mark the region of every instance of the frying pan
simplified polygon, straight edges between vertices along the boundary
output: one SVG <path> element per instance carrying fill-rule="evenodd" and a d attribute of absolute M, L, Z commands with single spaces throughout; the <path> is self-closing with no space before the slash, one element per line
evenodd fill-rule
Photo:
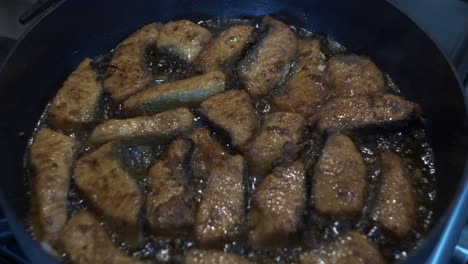
<path fill-rule="evenodd" d="M 23 157 L 28 141 L 40 115 L 47 103 L 55 94 L 59 86 L 84 57 L 93 57 L 106 52 L 117 45 L 121 40 L 141 26 L 151 22 L 187 18 L 195 21 L 219 16 L 228 17 L 254 17 L 271 14 L 287 23 L 330 35 L 356 53 L 371 57 L 380 68 L 391 75 L 405 96 L 421 105 L 427 119 L 427 133 L 434 150 L 438 196 L 435 207 L 435 224 L 431 232 L 409 256 L 407 262 L 422 262 L 445 263 L 450 256 L 458 234 L 468 213 L 467 147 L 467 112 L 460 84 L 446 58 L 428 36 L 405 15 L 386 1 L 376 0 L 347 1 L 331 0 L 326 1 L 296 0 L 281 1 L 277 0 L 226 0 L 222 1 L 212 0 L 144 0 L 138 1 L 116 0 L 71 0 L 58 3 L 46 13 L 24 34 L 5 62 L 0 73 L 1 152 L 0 201 L 15 236 L 29 259 L 36 263 L 55 263 L 29 235 L 25 223 L 27 204 L 26 179 L 23 174 Z"/>

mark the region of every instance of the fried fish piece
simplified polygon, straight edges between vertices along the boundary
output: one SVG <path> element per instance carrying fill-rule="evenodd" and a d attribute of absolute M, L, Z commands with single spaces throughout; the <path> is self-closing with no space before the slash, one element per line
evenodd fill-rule
<path fill-rule="evenodd" d="M 195 189 L 191 186 L 188 173 L 189 158 L 192 147 L 191 141 L 180 139 L 176 139 L 169 145 L 165 159 L 156 161 L 154 165 L 150 168 L 147 179 L 148 185 L 148 190 L 146 198 L 146 215 L 150 227 L 155 235 L 167 234 L 170 235 L 189 228 L 193 227 L 196 210 Z"/>
<path fill-rule="evenodd" d="M 370 59 L 354 55 L 336 55 L 328 60 L 327 69 L 327 77 L 331 92 L 335 96 L 343 97 L 352 96 L 358 96 L 367 95 L 375 93 L 383 93 L 385 89 L 383 74 L 378 68 Z"/>
<path fill-rule="evenodd" d="M 195 249 L 197 250 L 192 250 L 188 252 L 188 253 L 185 257 L 185 264 L 249 264 L 252 263 L 245 258 L 241 256 L 236 255 L 222 252 L 223 251 L 207 250 L 199 250 Z"/>
<path fill-rule="evenodd" d="M 302 162 L 296 161 L 288 167 L 280 168 L 275 168 L 272 173 L 265 177 L 253 195 L 249 215 L 249 225 L 251 229 L 249 236 L 250 243 L 256 247 L 266 247 L 283 245 L 287 245 L 294 241 L 298 231 L 301 225 L 306 204 L 305 171 Z"/>
<path fill-rule="evenodd" d="M 419 105 L 392 94 L 384 94 L 382 95 L 361 96 L 351 97 L 346 97 L 336 98 L 331 101 L 315 115 L 311 117 L 310 122 L 315 125 L 319 132 L 324 133 L 328 133 L 339 130 L 394 122 L 408 119 L 419 111 Z"/>
<path fill-rule="evenodd" d="M 194 143 L 194 149 L 191 161 L 191 168 L 195 178 L 203 179 L 207 179 L 210 169 L 214 167 L 219 162 L 225 160 L 228 156 L 223 147 L 219 142 L 210 135 L 210 131 L 205 127 L 196 130 L 192 133 L 191 138 Z"/>
<path fill-rule="evenodd" d="M 180 20 L 178 21 L 172 21 L 165 24 L 160 33 L 160 35 L 157 41 L 157 47 L 161 50 L 167 50 L 168 52 L 173 54 L 188 62 L 192 62 L 198 55 L 209 41 L 211 38 L 211 33 L 206 29 L 188 20 Z"/>
<path fill-rule="evenodd" d="M 45 244 L 54 244 L 58 237 L 67 220 L 67 205 L 68 193 L 71 175 L 71 169 L 75 151 L 78 143 L 73 139 L 63 134 L 51 130 L 47 128 L 42 128 L 35 138 L 30 150 L 30 159 L 35 175 L 33 179 L 33 190 L 32 194 L 33 208 L 32 224 L 34 233 L 40 243 Z"/>
<path fill-rule="evenodd" d="M 366 169 L 362 158 L 356 147 L 349 137 L 341 134 L 333 134 L 327 140 L 321 156 L 315 167 L 312 196 L 313 204 L 315 208 L 319 213 L 332 216 L 355 216 L 360 213 L 364 205 L 364 198 L 366 186 Z"/>
<path fill-rule="evenodd" d="M 213 96 L 201 103 L 201 107 L 202 113 L 206 115 L 211 121 L 228 132 L 231 138 L 233 145 L 242 149 L 251 138 L 258 127 L 258 121 L 255 110 L 252 105 L 250 98 L 246 92 L 242 90 L 231 90 Z"/>
<path fill-rule="evenodd" d="M 292 63 L 296 52 L 297 42 L 295 34 L 291 31 L 287 25 L 268 16 L 263 19 L 262 25 L 266 28 L 266 33 L 256 46 L 254 47 L 240 63 L 238 69 L 239 80 L 243 87 L 253 99 L 265 95 L 269 92 L 285 79 Z"/>
<path fill-rule="evenodd" d="M 317 39 L 302 39 L 298 41 L 298 55 L 291 75 L 284 85 L 273 97 L 271 101 L 272 108 L 276 111 L 284 111 L 298 113 L 307 118 L 316 112 L 318 107 L 324 102 L 327 96 L 327 90 L 322 75 L 321 67 L 324 67 L 321 57 L 320 46 L 320 41 Z"/>
<path fill-rule="evenodd" d="M 79 127 L 96 121 L 98 105 L 102 95 L 102 88 L 97 79 L 97 73 L 92 67 L 93 60 L 85 58 L 75 70 L 70 74 L 57 93 L 48 110 L 48 115 L 51 125 L 55 128 L 68 130 Z"/>
<path fill-rule="evenodd" d="M 197 242 L 203 245 L 214 245 L 219 243 L 232 241 L 240 237 L 243 233 L 245 222 L 245 207 L 246 205 L 244 193 L 245 189 L 244 184 L 244 174 L 245 170 L 243 156 L 238 155 L 231 156 L 216 164 L 209 172 L 209 176 L 202 194 L 202 198 L 196 215 L 195 236 Z"/>
<path fill-rule="evenodd" d="M 109 120 L 95 127 L 89 138 L 89 141 L 96 144 L 100 144 L 114 140 L 124 140 L 129 141 L 140 140 L 167 141 L 177 136 L 188 132 L 192 129 L 194 122 L 194 115 L 186 108 L 177 108 L 177 109 L 165 111 L 151 116 L 143 116 L 126 119 L 115 119 Z"/>
<path fill-rule="evenodd" d="M 105 73 L 104 80 L 104 91 L 110 95 L 114 102 L 121 102 L 130 96 L 144 89 L 151 82 L 151 73 L 149 69 L 145 64 L 145 53 L 150 49 L 155 49 L 157 40 L 160 34 L 162 24 L 158 23 L 153 23 L 145 26 L 133 33 L 119 44 L 113 54 Z"/>
<path fill-rule="evenodd" d="M 87 264 L 91 263 L 98 264 L 141 264 L 145 262 L 133 258 L 125 254 L 116 247 L 100 223 L 93 214 L 86 210 L 82 210 L 77 213 L 70 219 L 61 233 L 60 238 L 61 246 L 72 263 L 77 264 Z"/>
<path fill-rule="evenodd" d="M 299 264 L 362 264 L 366 263 L 379 264 L 384 264 L 386 261 L 375 246 L 362 235 L 356 231 L 348 231 L 343 235 L 334 243 L 330 245 L 324 250 L 315 250 L 301 254 L 299 258 Z"/>
<path fill-rule="evenodd" d="M 220 33 L 208 46 L 208 47 L 201 52 L 197 60 L 197 67 L 201 72 L 222 71 L 226 65 L 230 63 L 230 61 L 241 53 L 250 39 L 254 27 L 249 25 L 234 25 Z"/>
<path fill-rule="evenodd" d="M 213 95 L 224 91 L 225 87 L 225 77 L 223 73 L 218 71 L 215 71 L 186 79 L 169 82 L 158 85 L 136 94 L 126 100 L 123 104 L 123 111 L 128 114 L 140 114 L 149 115 L 176 107 L 197 105 L 209 97 Z"/>
<path fill-rule="evenodd" d="M 277 112 L 268 115 L 260 131 L 257 135 L 251 142 L 247 148 L 245 155 L 249 166 L 249 174 L 253 176 L 258 176 L 262 177 L 277 165 L 288 163 L 295 160 L 299 151 L 298 143 L 302 137 L 305 124 L 305 121 L 301 115 L 295 113 Z"/>
<path fill-rule="evenodd" d="M 119 236 L 120 240 L 127 242 L 131 245 L 138 245 L 142 240 L 141 226 L 138 220 L 140 212 L 143 202 L 143 198 L 137 183 L 124 168 L 120 151 L 120 146 L 115 142 L 110 142 L 105 144 L 93 152 L 81 158 L 75 163 L 74 174 L 74 180 L 78 188 L 85 198 L 90 201 L 92 205 L 107 221 L 111 227 Z"/>
<path fill-rule="evenodd" d="M 377 199 L 376 213 L 378 217 L 378 222 L 382 228 L 398 238 L 404 238 L 409 232 L 415 222 L 416 210 L 415 199 L 411 180 L 408 174 L 406 173 L 403 162 L 399 156 L 392 151 L 386 150 L 381 155 L 381 159 L 383 175 L 383 183 Z"/>

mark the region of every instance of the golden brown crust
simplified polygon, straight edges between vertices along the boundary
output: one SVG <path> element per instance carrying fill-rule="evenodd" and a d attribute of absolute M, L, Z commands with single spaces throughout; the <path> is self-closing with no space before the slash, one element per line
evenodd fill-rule
<path fill-rule="evenodd" d="M 256 247 L 264 247 L 285 246 L 294 241 L 295 237 L 301 226 L 306 203 L 305 176 L 305 172 L 304 167 L 301 162 L 296 161 L 288 167 L 280 168 L 276 168 L 272 173 L 265 177 L 256 190 L 252 197 L 251 206 L 249 214 L 249 225 L 251 230 L 249 236 L 249 242 Z"/>
<path fill-rule="evenodd" d="M 172 21 L 165 24 L 161 31 L 160 35 L 157 41 L 158 49 L 167 51 L 175 55 L 188 62 L 193 62 L 211 38 L 211 33 L 206 29 L 188 20 L 180 20 L 178 21 Z"/>
<path fill-rule="evenodd" d="M 105 74 L 104 87 L 105 92 L 108 93 L 115 102 L 121 102 L 130 96 L 144 89 L 151 80 L 151 74 L 145 63 L 144 57 L 147 49 L 154 47 L 159 36 L 162 25 L 159 23 L 152 23 L 141 28 L 128 37 L 118 45 L 113 55 Z"/>
<path fill-rule="evenodd" d="M 67 221 L 67 202 L 71 173 L 71 169 L 75 151 L 77 147 L 77 142 L 73 139 L 60 133 L 51 130 L 47 128 L 42 128 L 38 133 L 30 149 L 30 159 L 35 175 L 33 181 L 33 220 L 33 231 L 39 242 L 54 244 L 58 237 L 59 233 Z"/>
<path fill-rule="evenodd" d="M 404 167 L 403 162 L 399 156 L 388 150 L 382 153 L 381 156 L 383 183 L 378 196 L 378 201 L 376 211 L 378 217 L 378 221 L 383 229 L 398 238 L 403 238 L 408 234 L 414 224 L 416 211 L 415 199 L 411 180 Z"/>
<path fill-rule="evenodd" d="M 265 36 L 260 41 L 239 64 L 238 70 L 239 80 L 243 87 L 249 94 L 254 99 L 267 94 L 269 92 L 285 79 L 290 67 L 296 53 L 297 40 L 295 34 L 290 30 L 288 26 L 281 22 L 266 16 L 263 20 L 263 25 L 268 28 Z"/>
<path fill-rule="evenodd" d="M 310 120 L 312 124 L 316 124 L 317 130 L 321 133 L 328 133 L 345 129 L 396 122 L 410 118 L 413 114 L 418 112 L 418 106 L 414 103 L 392 94 L 375 95 L 367 96 L 345 97 L 336 98 L 328 102 L 326 106 L 321 109 L 316 115 L 312 116 Z"/>
<path fill-rule="evenodd" d="M 267 116 L 262 128 L 257 135 L 251 142 L 247 148 L 245 155 L 249 165 L 249 173 L 251 176 L 264 177 L 274 166 L 287 164 L 295 160 L 299 151 L 298 143 L 302 137 L 305 124 L 305 120 L 298 114 L 294 113 L 280 112 L 276 112 Z"/>
<path fill-rule="evenodd" d="M 358 96 L 367 95 L 375 93 L 382 93 L 385 91 L 383 75 L 374 63 L 369 59 L 353 55 L 336 55 L 329 59 L 327 69 L 327 77 L 331 92 L 335 96 L 345 97 L 346 96 Z"/>
<path fill-rule="evenodd" d="M 118 143 L 110 142 L 105 144 L 93 152 L 81 158 L 75 163 L 74 172 L 74 179 L 78 188 L 83 195 L 92 205 L 107 221 L 115 232 L 120 235 L 120 240 L 127 242 L 134 246 L 139 244 L 142 240 L 141 228 L 138 221 L 139 214 L 143 203 L 142 195 L 136 182 L 123 167 Z M 126 228 L 121 228 L 123 224 Z"/>
<path fill-rule="evenodd" d="M 313 251 L 301 254 L 299 258 L 299 264 L 362 264 L 364 263 L 381 264 L 387 263 L 385 260 L 373 244 L 362 235 L 356 231 L 349 231 L 339 237 L 338 241 L 330 245 L 322 251 Z"/>
<path fill-rule="evenodd" d="M 209 97 L 213 95 L 224 91 L 225 87 L 225 75 L 221 72 L 216 71 L 189 78 L 165 83 L 151 87 L 128 98 L 123 104 L 123 111 L 128 115 L 150 115 L 176 107 L 192 106 L 196 106 Z"/>
<path fill-rule="evenodd" d="M 215 245 L 224 242 L 232 241 L 239 238 L 243 234 L 245 222 L 245 206 L 243 177 L 244 171 L 244 159 L 239 155 L 229 157 L 218 163 L 210 170 L 208 179 L 202 195 L 202 200 L 199 206 L 196 217 L 195 234 L 196 241 L 203 245 Z"/>
<path fill-rule="evenodd" d="M 186 108 L 177 108 L 149 116 L 143 116 L 126 119 L 112 119 L 100 124 L 94 128 L 89 138 L 89 141 L 96 144 L 100 144 L 115 140 L 135 141 L 142 140 L 151 140 L 155 142 L 165 142 L 177 136 L 188 132 L 192 129 L 194 121 L 194 115 Z"/>
<path fill-rule="evenodd" d="M 213 40 L 209 44 L 207 48 L 202 51 L 197 59 L 197 67 L 201 72 L 206 72 L 218 70 L 222 70 L 229 64 L 231 59 L 239 55 L 244 49 L 244 48 L 249 41 L 254 27 L 249 25 L 236 25 L 231 27 L 230 27 L 222 32 Z"/>
<path fill-rule="evenodd" d="M 320 213 L 331 216 L 355 216 L 359 215 L 364 205 L 364 200 L 366 184 L 366 169 L 362 158 L 353 142 L 346 136 L 339 134 L 334 134 L 327 139 L 326 143 L 321 156 L 315 167 L 312 196 L 313 204 L 316 210 Z"/>
<path fill-rule="evenodd" d="M 291 75 L 284 85 L 273 97 L 271 101 L 272 108 L 276 111 L 282 111 L 298 113 L 307 118 L 316 112 L 318 107 L 324 102 L 327 96 L 327 88 L 322 76 L 324 66 L 321 58 L 320 43 L 319 39 L 302 39 L 298 41 L 298 54 Z"/>
<path fill-rule="evenodd" d="M 53 100 L 48 110 L 48 116 L 52 126 L 59 129 L 66 130 L 76 128 L 96 121 L 97 110 L 102 93 L 102 88 L 97 79 L 97 74 L 92 67 L 93 60 L 85 58 L 80 64 L 67 78 Z"/>
<path fill-rule="evenodd" d="M 72 217 L 63 230 L 60 237 L 60 244 L 63 249 L 73 264 L 87 264 L 91 263 L 100 264 L 142 264 L 143 262 L 132 258 L 121 251 L 112 243 L 111 239 L 95 217 L 88 210 L 84 210 L 77 213 Z"/>
<path fill-rule="evenodd" d="M 188 178 L 187 169 L 188 156 L 192 148 L 191 144 L 188 140 L 176 139 L 169 145 L 165 160 L 157 160 L 148 172 L 147 183 L 146 210 L 146 215 L 150 227 L 155 235 L 161 235 L 166 234 L 170 235 L 189 228 L 193 227 L 196 209 L 195 191 Z"/>
<path fill-rule="evenodd" d="M 255 111 L 252 105 L 250 98 L 246 92 L 242 90 L 231 90 L 220 94 L 215 95 L 202 102 L 201 105 L 202 113 L 206 115 L 210 120 L 228 132 L 232 140 L 233 145 L 242 149 L 251 138 L 258 127 L 258 122 Z"/>

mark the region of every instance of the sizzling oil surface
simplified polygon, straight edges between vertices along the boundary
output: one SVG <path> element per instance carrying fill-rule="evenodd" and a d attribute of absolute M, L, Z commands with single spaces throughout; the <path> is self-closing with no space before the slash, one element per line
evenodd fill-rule
<path fill-rule="evenodd" d="M 302 140 L 303 147 L 300 158 L 306 167 L 307 175 L 306 179 L 308 204 L 306 212 L 303 216 L 305 224 L 299 233 L 301 243 L 287 248 L 255 250 L 244 241 L 237 241 L 217 246 L 227 252 L 243 255 L 254 261 L 261 263 L 292 263 L 300 253 L 310 249 L 320 248 L 346 230 L 351 229 L 359 230 L 378 246 L 382 254 L 390 261 L 404 258 L 408 253 L 429 230 L 433 222 L 433 206 L 436 195 L 435 178 L 432 150 L 428 143 L 423 124 L 419 121 L 413 120 L 386 127 L 381 126 L 355 130 L 348 133 L 360 151 L 366 165 L 368 188 L 365 207 L 359 219 L 329 219 L 316 214 L 310 203 L 311 179 L 315 163 L 320 155 L 324 139 L 309 129 Z M 374 213 L 375 199 L 381 180 L 381 173 L 378 154 L 385 149 L 393 150 L 402 157 L 413 181 L 417 203 L 417 216 L 416 223 L 408 236 L 402 241 L 398 241 L 384 234 L 379 228 Z M 121 249 L 137 258 L 149 259 L 157 263 L 181 263 L 186 252 L 196 247 L 192 234 L 181 233 L 178 238 L 167 238 L 152 235 L 145 225 L 145 245 L 136 250 L 129 251 L 125 243 L 120 244 Z M 146 190 L 146 174 L 155 159 L 161 158 L 166 145 L 148 143 L 136 145 L 128 143 L 122 146 L 121 152 L 127 169 L 137 180 L 144 195 Z M 158 54 L 146 53 L 146 64 L 154 76 L 151 85 L 160 84 L 168 81 L 187 78 L 196 74 L 190 66 L 174 57 L 163 53 Z M 315 37 L 321 39 L 323 56 L 325 60 L 334 55 L 348 52 L 346 48 L 327 36 L 316 35 L 305 30 L 291 27 L 299 37 Z M 254 20 L 227 19 L 215 19 L 198 22 L 215 34 L 232 25 L 239 24 L 252 24 L 258 27 Z M 120 106 L 113 104 L 106 95 L 102 100 L 99 111 L 101 121 L 123 117 Z M 82 198 L 73 182 L 70 188 L 68 208 L 70 213 L 78 209 L 87 207 L 86 201 Z M 270 112 L 269 97 L 267 96 L 254 102 L 255 108 L 261 119 Z M 95 68 L 101 77 L 109 61 L 112 51 L 95 59 Z M 233 66 L 231 71 L 227 73 L 227 89 L 238 89 L 237 72 Z M 79 131 L 72 131 L 68 134 L 83 143 L 92 128 Z M 212 127 L 215 135 L 225 144 L 225 148 L 231 153 L 236 152 L 229 144 L 224 134 Z M 400 93 L 398 86 L 385 74 L 387 90 L 396 94 Z M 196 127 L 212 126 L 193 109 L 196 114 Z M 259 183 L 254 180 L 246 184 L 247 195 L 250 197 Z M 93 151 L 95 147 L 82 144 L 78 158 Z M 33 178 L 27 153 L 25 159 L 25 171 L 29 179 Z M 198 192 L 197 199 L 200 200 L 203 183 L 203 179 L 194 179 Z M 47 125 L 47 115 L 45 111 L 37 126 L 36 130 Z M 245 210 L 249 211 L 249 200 Z M 67 261 L 66 254 L 62 258 Z M 140 221 L 144 222 L 142 214 Z"/>

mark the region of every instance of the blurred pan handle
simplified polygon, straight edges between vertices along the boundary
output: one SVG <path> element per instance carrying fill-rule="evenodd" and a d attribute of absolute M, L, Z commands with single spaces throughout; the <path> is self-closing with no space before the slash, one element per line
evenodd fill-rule
<path fill-rule="evenodd" d="M 25 24 L 37 17 L 44 12 L 55 3 L 59 1 L 60 0 L 38 0 L 31 8 L 27 10 L 20 16 L 19 21 L 21 24 Z"/>
<path fill-rule="evenodd" d="M 454 250 L 452 258 L 453 263 L 458 263 L 463 264 L 468 263 L 468 223 L 466 223 L 464 228 L 461 234 L 460 239 Z"/>

